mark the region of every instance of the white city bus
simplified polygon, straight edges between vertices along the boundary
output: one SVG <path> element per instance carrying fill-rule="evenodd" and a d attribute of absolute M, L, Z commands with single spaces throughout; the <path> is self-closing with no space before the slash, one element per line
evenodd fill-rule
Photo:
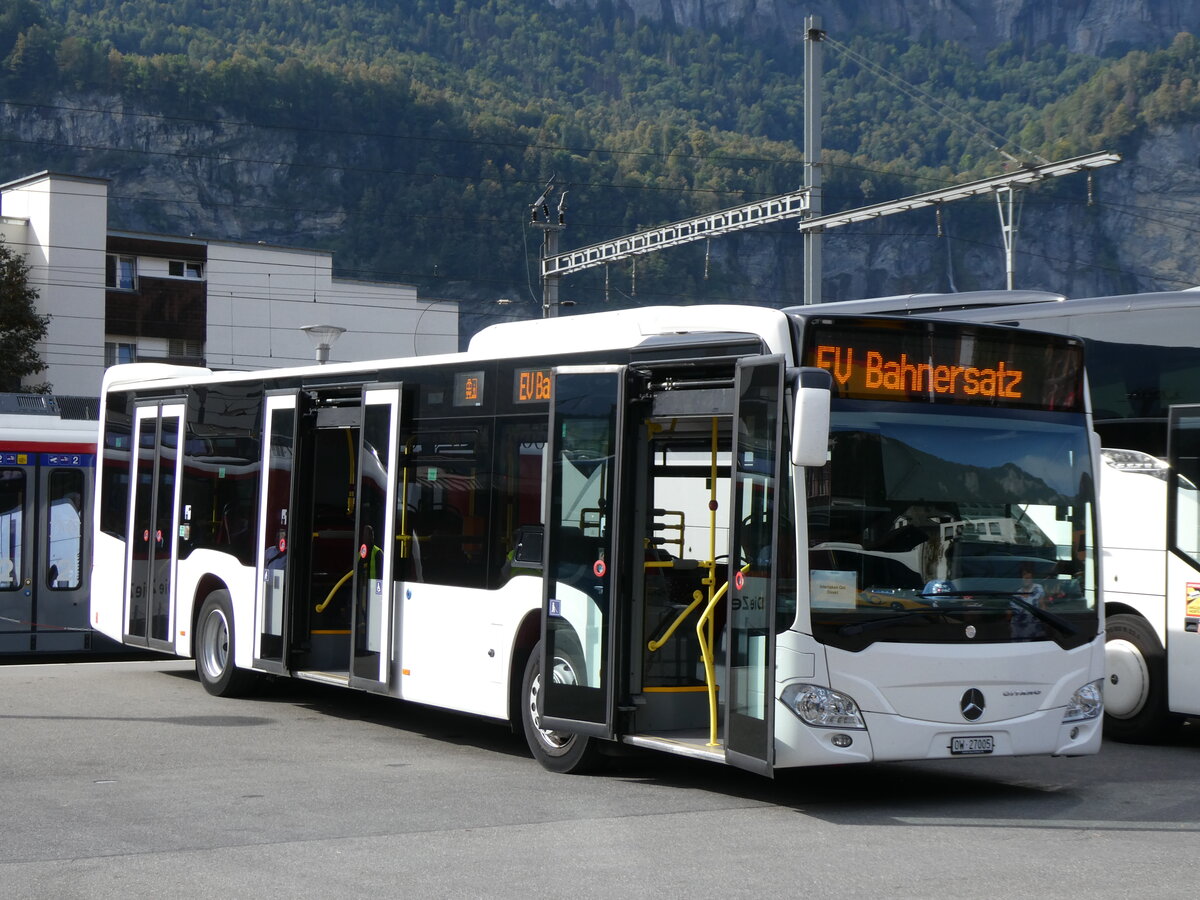
<path fill-rule="evenodd" d="M 620 743 L 720 762 L 767 774 L 781 767 L 985 755 L 1082 755 L 1099 749 L 1104 665 L 1093 487 L 1096 458 L 1079 340 L 1006 329 L 913 319 L 826 316 L 744 307 L 647 308 L 485 328 L 463 354 L 239 373 L 140 365 L 109 369 L 103 388 L 92 625 L 125 643 L 195 658 L 199 680 L 214 695 L 236 695 L 263 672 L 338 684 L 514 723 L 544 767 L 578 772 Z"/>

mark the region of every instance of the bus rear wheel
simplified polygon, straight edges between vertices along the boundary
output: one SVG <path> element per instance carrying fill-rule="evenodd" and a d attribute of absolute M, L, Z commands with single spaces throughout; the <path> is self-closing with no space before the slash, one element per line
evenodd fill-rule
<path fill-rule="evenodd" d="M 221 590 L 209 594 L 202 606 L 196 629 L 195 663 L 198 677 L 207 692 L 216 696 L 233 697 L 244 695 L 254 686 L 255 680 L 253 673 L 238 669 L 234 663 L 235 638 L 231 602 L 228 592 Z"/>
<path fill-rule="evenodd" d="M 599 752 L 594 739 L 581 735 L 542 728 L 538 704 L 543 681 L 541 668 L 542 644 L 538 643 L 533 649 L 526 664 L 522 685 L 521 700 L 521 711 L 524 733 L 533 756 L 544 768 L 557 773 L 580 774 L 595 768 L 599 761 Z M 558 652 L 553 659 L 551 677 L 555 683 L 575 684 L 579 682 L 577 664 L 566 654 Z"/>
<path fill-rule="evenodd" d="M 1173 721 L 1167 709 L 1165 652 L 1150 624 L 1138 615 L 1117 614 L 1106 619 L 1106 681 L 1104 687 L 1105 716 L 1104 727 L 1105 736 L 1120 741 L 1135 743 L 1148 743 L 1160 739 L 1168 730 Z"/>

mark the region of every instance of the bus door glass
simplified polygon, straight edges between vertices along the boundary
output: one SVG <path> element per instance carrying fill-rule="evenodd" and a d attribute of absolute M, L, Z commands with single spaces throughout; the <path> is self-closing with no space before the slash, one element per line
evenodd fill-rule
<path fill-rule="evenodd" d="M 621 512 L 618 505 L 625 371 L 621 366 L 565 367 L 555 371 L 552 392 L 546 497 L 541 679 L 540 694 L 542 726 L 608 738 L 613 735 L 614 638 L 618 630 L 613 599 L 617 568 L 616 535 Z"/>
<path fill-rule="evenodd" d="M 1167 620 L 1168 698 L 1172 712 L 1200 714 L 1200 608 L 1200 405 L 1172 406 L 1169 419 L 1169 511 L 1168 538 L 1171 551 L 1168 555 L 1166 612 Z"/>
<path fill-rule="evenodd" d="M 391 654 L 391 617 L 392 607 L 396 492 L 397 436 L 400 408 L 400 385 L 393 384 L 364 387 L 358 461 L 356 544 L 357 562 L 354 570 L 352 627 L 353 645 L 350 683 L 360 687 L 385 689 L 389 682 Z"/>
<path fill-rule="evenodd" d="M 297 397 L 294 392 L 267 396 L 265 403 L 263 458 L 259 496 L 257 558 L 256 620 L 258 633 L 255 656 L 256 665 L 279 674 L 285 671 L 285 599 L 291 599 L 284 591 L 288 583 L 287 560 L 292 537 L 290 529 L 293 482 L 293 466 L 297 416 Z"/>
<path fill-rule="evenodd" d="M 774 629 L 779 552 L 781 512 L 786 509 L 788 499 L 781 491 L 781 439 L 784 366 L 782 356 L 741 359 L 737 366 L 731 514 L 729 625 L 727 650 L 726 757 L 729 763 L 769 776 L 773 762 L 774 684 Z"/>
<path fill-rule="evenodd" d="M 137 455 L 136 475 L 130 482 L 130 522 L 126 566 L 126 640 L 130 643 L 168 649 L 172 646 L 173 576 L 177 553 L 177 515 L 185 410 L 183 403 L 142 405 L 136 409 L 133 442 Z"/>

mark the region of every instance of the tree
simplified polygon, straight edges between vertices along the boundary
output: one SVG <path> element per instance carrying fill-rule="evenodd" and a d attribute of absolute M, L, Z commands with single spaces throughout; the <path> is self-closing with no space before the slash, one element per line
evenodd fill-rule
<path fill-rule="evenodd" d="M 0 391 L 47 390 L 48 386 L 23 387 L 22 383 L 25 378 L 45 370 L 46 366 L 36 348 L 37 342 L 45 338 L 50 317 L 36 313 L 37 290 L 28 284 L 29 267 L 23 255 L 8 248 L 0 237 Z"/>

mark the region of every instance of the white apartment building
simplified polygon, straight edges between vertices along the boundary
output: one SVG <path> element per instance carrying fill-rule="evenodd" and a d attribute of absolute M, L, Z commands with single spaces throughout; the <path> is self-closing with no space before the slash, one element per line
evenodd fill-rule
<path fill-rule="evenodd" d="M 251 243 L 108 231 L 108 180 L 44 172 L 0 186 L 0 234 L 9 248 L 24 254 L 30 266 L 30 283 L 39 292 L 38 311 L 51 316 L 46 339 L 39 348 L 48 368 L 30 381 L 49 382 L 57 395 L 97 396 L 104 367 L 117 362 L 158 360 L 203 365 L 216 369 L 264 368 L 313 362 L 318 351 L 303 326 L 326 325 L 345 330 L 326 351 L 330 362 L 451 352 L 458 349 L 458 306 L 450 301 L 421 301 L 414 286 L 334 278 L 332 253 Z"/>

